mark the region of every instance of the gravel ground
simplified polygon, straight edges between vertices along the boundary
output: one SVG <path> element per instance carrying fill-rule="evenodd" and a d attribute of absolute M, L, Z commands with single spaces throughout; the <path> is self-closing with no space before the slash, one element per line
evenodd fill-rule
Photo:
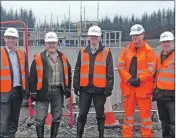
<path fill-rule="evenodd" d="M 27 127 L 26 125 L 26 121 L 29 116 L 28 112 L 28 108 L 25 107 L 21 109 L 20 117 L 19 126 L 18 132 L 16 133 L 16 137 L 23 137 L 32 138 L 36 137 L 36 135 L 35 126 L 33 125 Z M 76 125 L 74 128 L 70 128 L 69 123 L 69 117 L 65 117 L 65 115 L 62 119 L 61 125 L 58 131 L 58 138 L 65 138 L 67 137 L 72 138 L 76 137 Z M 83 137 L 92 137 L 97 138 L 98 136 L 98 129 L 96 125 L 96 123 L 95 114 L 89 114 L 88 117 L 87 124 L 86 124 Z M 119 122 L 120 123 L 118 127 L 116 128 L 109 129 L 105 129 L 105 137 L 108 138 L 118 138 L 122 137 L 121 134 L 121 127 L 123 119 L 123 113 L 116 113 L 115 116 L 116 118 Z M 153 113 L 152 121 L 153 121 L 153 130 L 154 137 L 161 137 L 161 127 L 159 122 L 158 121 L 157 114 L 155 113 Z M 139 115 L 137 112 L 135 115 L 135 119 L 134 136 L 135 138 L 140 137 L 140 132 Z M 122 110 L 123 108 L 123 104 L 118 104 L 120 105 L 115 105 L 113 106 L 113 110 Z M 50 128 L 47 126 L 45 126 L 45 137 L 49 137 L 50 133 Z M 156 109 L 156 103 L 153 103 L 153 109 Z M 74 111 L 78 110 L 75 107 Z M 33 122 L 32 119 L 29 121 Z"/>

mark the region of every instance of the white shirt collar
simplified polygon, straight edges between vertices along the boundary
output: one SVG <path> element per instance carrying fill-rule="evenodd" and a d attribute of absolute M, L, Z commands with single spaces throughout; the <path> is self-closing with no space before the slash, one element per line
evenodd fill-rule
<path fill-rule="evenodd" d="M 11 50 L 6 46 L 5 46 L 9 54 L 10 51 L 13 51 Z M 16 47 L 15 50 L 16 52 Z"/>

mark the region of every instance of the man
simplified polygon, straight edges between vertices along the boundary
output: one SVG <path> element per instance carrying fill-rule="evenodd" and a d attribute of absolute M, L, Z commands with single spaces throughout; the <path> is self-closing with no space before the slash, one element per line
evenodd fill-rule
<path fill-rule="evenodd" d="M 0 106 L 0 124 L 1 122 L 0 131 L 0 137 L 6 137 L 15 138 L 15 133 L 17 132 L 20 110 L 22 102 L 23 99 L 27 99 L 29 97 L 28 82 L 28 65 L 25 53 L 20 50 L 16 48 L 17 41 L 19 37 L 18 31 L 14 28 L 9 28 L 5 31 L 4 35 L 5 47 L 1 47 L 1 52 L 0 50 L 1 56 L 0 77 L 0 85 L 1 83 L 0 90 L 0 99 L 1 97 Z"/>
<path fill-rule="evenodd" d="M 132 37 L 132 41 L 128 46 L 123 49 L 118 60 L 118 69 L 121 80 L 121 84 L 120 85 L 122 93 L 124 97 L 124 104 L 125 114 L 122 133 L 123 137 L 133 137 L 133 132 L 132 132 L 134 124 L 134 115 L 136 104 L 138 104 L 139 109 L 140 113 L 141 129 L 141 137 L 152 137 L 152 126 L 151 113 L 150 111 L 152 107 L 152 103 L 151 98 L 153 86 L 154 76 L 156 65 L 156 58 L 154 52 L 154 50 L 148 45 L 144 39 L 144 33 L 145 31 L 142 25 L 138 24 L 135 24 L 135 25 L 131 27 L 131 31 L 130 34 Z"/>
<path fill-rule="evenodd" d="M 162 50 L 162 52 L 158 55 L 157 60 L 157 67 L 155 85 L 155 89 L 153 95 L 153 101 L 157 100 L 157 109 L 158 107 L 159 118 L 161 122 L 162 128 L 162 134 L 163 138 L 170 137 L 175 138 L 175 62 L 174 58 L 175 56 L 174 39 L 174 35 L 170 32 L 166 31 L 160 35 L 160 43 Z"/>
<path fill-rule="evenodd" d="M 45 36 L 45 50 L 42 52 L 36 55 L 35 58 L 32 63 L 30 71 L 31 93 L 31 97 L 33 101 L 36 101 L 36 108 L 35 123 L 36 127 L 37 135 L 40 138 L 44 136 L 44 125 L 46 117 L 47 117 L 49 104 L 51 104 L 52 123 L 51 130 L 51 138 L 56 138 L 58 128 L 59 128 L 61 118 L 62 114 L 63 94 L 68 98 L 70 97 L 71 93 L 71 68 L 69 63 L 67 59 L 64 54 L 57 50 L 58 40 L 57 34 L 53 32 L 48 32 Z"/>
<path fill-rule="evenodd" d="M 89 28 L 88 34 L 89 40 L 89 44 L 86 48 L 82 48 L 79 53 L 78 56 L 75 68 L 74 77 L 73 87 L 74 87 L 75 94 L 79 96 L 80 100 L 80 110 L 78 118 L 77 127 L 77 136 L 78 138 L 82 138 L 82 136 L 84 129 L 85 124 L 87 119 L 87 115 L 91 105 L 92 99 L 95 107 L 97 123 L 98 127 L 99 134 L 99 138 L 103 138 L 104 136 L 104 123 L 105 119 L 104 110 L 104 105 L 107 97 L 111 95 L 111 90 L 112 92 L 114 82 L 113 63 L 112 56 L 109 48 L 107 48 L 103 47 L 100 41 L 101 37 L 101 29 L 97 26 L 93 26 Z"/>

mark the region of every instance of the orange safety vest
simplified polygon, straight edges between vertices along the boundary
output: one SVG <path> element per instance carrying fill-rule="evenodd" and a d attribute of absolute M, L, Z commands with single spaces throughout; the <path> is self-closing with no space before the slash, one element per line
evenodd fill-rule
<path fill-rule="evenodd" d="M 43 63 L 41 58 L 41 54 L 37 54 L 35 57 L 36 64 L 37 78 L 38 78 L 37 85 L 37 90 L 40 90 L 42 88 L 43 76 Z M 65 81 L 66 86 L 68 86 L 68 69 L 67 58 L 62 54 L 61 58 L 63 65 L 64 69 Z"/>
<path fill-rule="evenodd" d="M 161 52 L 157 58 L 157 72 L 156 76 L 155 87 L 157 86 L 160 89 L 171 90 L 175 90 L 175 63 L 174 59 L 175 55 L 175 51 L 165 59 L 161 65 Z"/>
<path fill-rule="evenodd" d="M 144 40 L 142 44 L 142 45 L 138 50 L 137 52 L 136 52 L 134 43 L 133 42 L 129 44 L 126 48 L 124 48 L 118 60 L 118 69 L 119 75 L 121 79 L 120 87 L 122 92 L 123 96 L 128 96 L 133 89 L 136 91 L 136 96 L 139 97 L 146 97 L 147 95 L 151 95 L 153 87 L 153 83 L 154 79 L 153 74 L 154 76 L 156 65 L 156 58 L 153 50 Z M 137 57 L 137 75 L 141 80 L 141 86 L 136 88 L 131 86 L 128 82 L 128 80 L 132 77 L 129 73 L 129 70 L 132 58 L 135 56 Z"/>
<path fill-rule="evenodd" d="M 97 54 L 94 65 L 94 69 L 93 82 L 94 86 L 102 88 L 105 88 L 106 86 L 106 60 L 109 52 L 109 48 L 104 48 L 102 51 Z M 89 54 L 84 52 L 85 47 L 84 49 L 83 47 L 83 49 L 81 49 L 81 60 L 80 77 L 80 86 L 88 86 L 89 80 L 89 64 L 90 60 L 89 58 Z"/>
<path fill-rule="evenodd" d="M 13 87 L 11 74 L 10 67 L 10 62 L 8 58 L 8 56 L 4 47 L 2 48 L 1 49 L 1 58 L 0 75 L 0 84 L 1 84 L 0 88 L 0 92 L 6 93 L 11 91 L 12 87 Z M 24 52 L 21 51 L 17 49 L 16 50 L 20 68 L 22 87 L 25 91 L 26 87 L 26 80 L 25 63 L 25 56 Z"/>

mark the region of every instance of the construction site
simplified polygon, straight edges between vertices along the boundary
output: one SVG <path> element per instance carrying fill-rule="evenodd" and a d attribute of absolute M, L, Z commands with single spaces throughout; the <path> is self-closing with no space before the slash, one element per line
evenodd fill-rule
<path fill-rule="evenodd" d="M 98 25 L 99 11 L 99 7 L 97 10 L 97 21 L 82 20 L 82 14 L 80 14 L 80 21 L 73 24 L 76 29 L 64 28 L 27 28 L 26 24 L 22 20 L 4 21 L 0 22 L 1 25 L 12 24 L 21 24 L 22 28 L 16 28 L 19 33 L 19 38 L 17 42 L 17 48 L 25 51 L 28 58 L 29 65 L 29 69 L 32 62 L 36 54 L 41 53 L 45 48 L 44 43 L 45 34 L 50 31 L 54 31 L 58 36 L 58 50 L 64 53 L 68 60 L 71 66 L 72 70 L 72 75 L 74 74 L 74 70 L 78 54 L 81 48 L 88 46 L 88 38 L 87 33 L 90 26 L 94 25 Z M 110 109 L 114 114 L 114 118 L 111 118 L 107 123 L 105 129 L 105 138 L 122 138 L 122 125 L 124 117 L 124 108 L 123 97 L 121 93 L 120 86 L 120 77 L 117 71 L 117 61 L 120 54 L 123 48 L 128 45 L 130 41 L 122 41 L 123 32 L 118 30 L 102 30 L 101 42 L 105 47 L 109 47 L 111 51 L 113 59 L 114 73 L 114 85 L 113 89 L 112 94 L 109 98 L 110 105 L 104 108 L 107 113 Z M 76 125 L 77 119 L 79 112 L 79 99 L 74 93 L 74 89 L 72 88 L 71 98 L 64 100 L 63 110 L 63 114 L 60 129 L 59 127 L 57 138 L 76 138 Z M 36 130 L 34 125 L 35 107 L 35 102 L 31 104 L 31 100 L 24 100 L 21 110 L 18 130 L 15 137 L 19 138 L 21 137 L 32 138 L 37 137 Z M 95 111 L 93 103 L 92 102 L 91 108 L 88 114 L 87 122 L 85 128 L 83 137 L 94 138 L 98 138 L 98 130 Z M 158 116 L 156 102 L 153 102 L 151 111 L 152 117 L 152 129 L 153 137 L 162 137 L 161 126 Z M 135 114 L 135 118 L 134 137 L 136 138 L 141 136 L 140 131 L 140 123 L 139 112 L 138 107 L 136 107 Z M 153 39 L 151 40 L 147 40 L 147 43 L 151 45 L 157 55 L 162 51 L 159 47 L 159 39 Z M 46 120 L 45 129 L 45 137 L 49 137 L 50 133 L 51 121 L 51 111 L 49 108 L 48 112 L 48 116 Z M 4 33 L 7 27 L 1 27 L 1 34 L 5 34 Z M 6 46 L 1 36 L 1 46 Z"/>

